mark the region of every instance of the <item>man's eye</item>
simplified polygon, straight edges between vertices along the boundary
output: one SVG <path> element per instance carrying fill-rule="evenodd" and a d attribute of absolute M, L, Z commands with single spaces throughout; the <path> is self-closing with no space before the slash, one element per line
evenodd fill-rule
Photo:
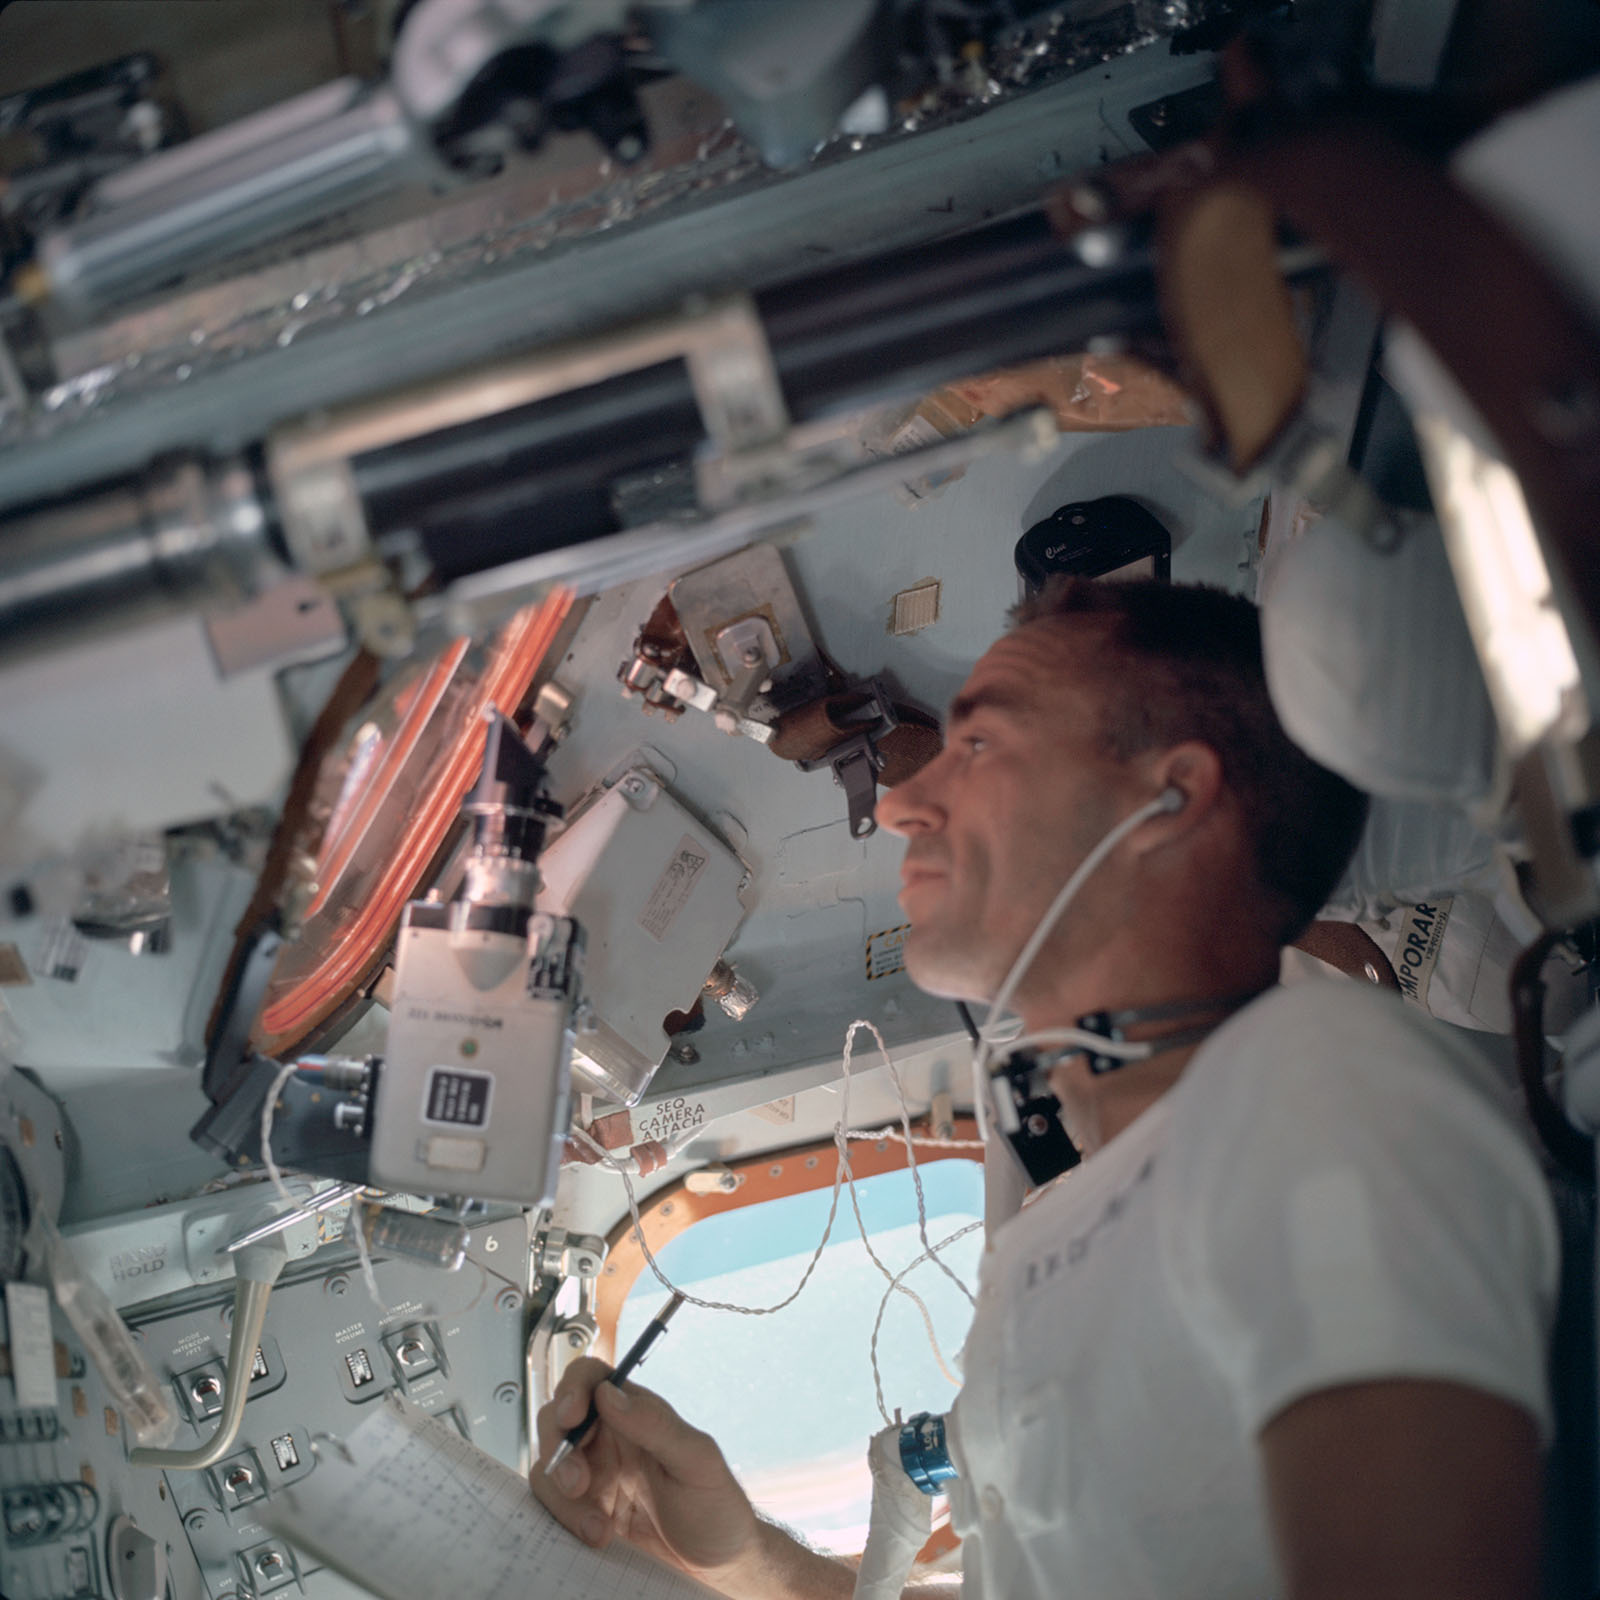
<path fill-rule="evenodd" d="M 987 741 L 980 735 L 964 735 L 960 742 L 964 749 L 971 754 L 983 753 L 987 748 Z"/>

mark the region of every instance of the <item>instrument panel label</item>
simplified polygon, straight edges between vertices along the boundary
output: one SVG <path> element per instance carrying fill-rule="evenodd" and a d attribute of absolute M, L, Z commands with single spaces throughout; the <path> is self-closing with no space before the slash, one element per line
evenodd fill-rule
<path fill-rule="evenodd" d="M 49 1294 L 43 1287 L 11 1281 L 5 1286 L 4 1296 L 10 1348 L 11 1372 L 18 1409 L 54 1408 L 58 1402 Z"/>
<path fill-rule="evenodd" d="M 663 940 L 691 894 L 710 857 L 706 849 L 686 833 L 680 840 L 667 866 L 656 883 L 638 920 L 639 925 L 657 941 Z"/>
<path fill-rule="evenodd" d="M 489 1073 L 465 1071 L 452 1067 L 435 1067 L 428 1072 L 422 1115 L 424 1121 L 433 1125 L 483 1128 L 488 1120 L 494 1080 Z"/>

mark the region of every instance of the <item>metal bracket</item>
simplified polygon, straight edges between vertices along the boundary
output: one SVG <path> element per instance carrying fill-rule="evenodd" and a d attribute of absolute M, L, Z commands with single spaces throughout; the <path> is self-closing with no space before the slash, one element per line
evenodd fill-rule
<path fill-rule="evenodd" d="M 657 664 L 642 654 L 624 664 L 619 676 L 626 696 L 640 696 L 647 710 L 659 710 L 673 721 L 686 708 L 691 707 L 712 716 L 719 729 L 725 733 L 747 737 L 761 744 L 771 744 L 775 731 L 772 726 L 741 714 L 722 701 L 712 687 L 682 669 L 674 668 L 663 674 Z"/>
<path fill-rule="evenodd" d="M 691 301 L 686 309 L 684 353 L 691 383 L 713 447 L 732 456 L 764 448 L 783 440 L 790 423 L 766 334 L 750 298 L 735 294 L 712 302 Z"/>
<path fill-rule="evenodd" d="M 592 1280 L 598 1276 L 606 1255 L 606 1247 L 604 1239 L 594 1235 L 570 1233 L 565 1228 L 551 1227 L 537 1233 L 532 1244 L 533 1274 L 534 1280 L 572 1278 Z"/>
<path fill-rule="evenodd" d="M 531 1284 L 536 1298 L 543 1304 L 529 1333 L 524 1355 L 524 1391 L 528 1440 L 537 1444 L 537 1410 L 553 1392 L 568 1364 L 589 1351 L 599 1331 L 596 1310 L 598 1278 L 606 1255 L 606 1242 L 598 1236 L 570 1233 L 561 1227 L 549 1227 L 536 1234 L 531 1245 Z M 578 1281 L 579 1306 L 575 1314 L 557 1311 L 557 1300 L 564 1281 L 574 1278 Z"/>

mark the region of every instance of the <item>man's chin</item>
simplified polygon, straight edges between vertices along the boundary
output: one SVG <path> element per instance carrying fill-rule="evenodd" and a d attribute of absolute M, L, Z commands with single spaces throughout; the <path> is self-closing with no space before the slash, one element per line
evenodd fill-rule
<path fill-rule="evenodd" d="M 903 951 L 907 973 L 919 989 L 934 997 L 977 1004 L 987 1003 L 988 987 L 974 971 L 971 955 L 942 945 L 930 927 L 913 925 L 906 935 Z"/>

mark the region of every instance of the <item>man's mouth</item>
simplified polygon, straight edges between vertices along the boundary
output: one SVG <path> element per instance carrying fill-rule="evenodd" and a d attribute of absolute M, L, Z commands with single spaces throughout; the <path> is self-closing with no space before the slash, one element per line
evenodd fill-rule
<path fill-rule="evenodd" d="M 898 901 L 904 906 L 906 902 L 906 897 L 916 890 L 927 885 L 941 880 L 946 874 L 929 868 L 906 866 L 901 871 L 902 887 L 897 897 Z"/>

